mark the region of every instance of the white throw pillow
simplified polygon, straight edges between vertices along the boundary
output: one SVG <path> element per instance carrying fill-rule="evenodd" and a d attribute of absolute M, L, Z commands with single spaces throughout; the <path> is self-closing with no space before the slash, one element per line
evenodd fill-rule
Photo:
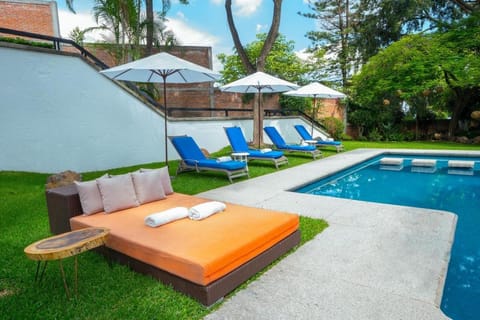
<path fill-rule="evenodd" d="M 103 203 L 99 188 L 95 179 L 90 181 L 81 182 L 77 181 L 74 181 L 78 192 L 83 213 L 83 215 L 88 215 L 104 211 Z M 104 174 L 101 178 L 109 178 L 108 174 Z"/>
<path fill-rule="evenodd" d="M 97 179 L 98 185 L 102 199 L 104 210 L 107 213 L 138 206 L 139 205 L 130 173 L 126 174 L 113 176 L 110 178 L 103 178 Z"/>
<path fill-rule="evenodd" d="M 146 203 L 158 200 L 165 199 L 166 197 L 162 182 L 162 173 L 158 170 L 153 170 L 144 172 L 140 171 L 134 172 L 131 174 L 137 198 L 140 204 Z"/>
<path fill-rule="evenodd" d="M 161 175 L 161 179 L 163 188 L 166 195 L 172 194 L 174 191 L 172 187 L 171 182 L 170 176 L 167 167 L 161 167 L 163 168 L 155 169 L 143 169 L 145 168 L 140 169 L 141 172 L 158 171 L 159 171 Z"/>

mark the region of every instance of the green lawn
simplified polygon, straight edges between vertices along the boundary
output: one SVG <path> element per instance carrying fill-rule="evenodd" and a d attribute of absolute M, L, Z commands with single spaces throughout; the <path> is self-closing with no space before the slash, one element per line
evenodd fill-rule
<path fill-rule="evenodd" d="M 49 263 L 43 281 L 40 285 L 34 283 L 36 263 L 26 258 L 22 250 L 29 244 L 50 235 L 44 193 L 44 187 L 48 174 L 16 172 L 0 172 L 0 308 L 0 318 L 5 319 L 200 319 L 211 311 L 195 301 L 163 285 L 152 278 L 134 273 L 124 266 L 115 265 L 111 269 L 103 257 L 92 252 L 87 252 L 79 256 L 79 295 L 70 300 L 66 298 L 57 262 Z M 184 173 L 173 179 L 173 187 L 177 192 L 192 194 L 230 184 L 225 175 L 218 173 Z M 460 149 L 480 150 L 480 146 L 463 145 L 440 142 L 385 143 L 353 142 L 345 141 L 346 150 L 361 148 Z M 327 226 L 325 221 L 301 217 L 302 243 L 310 240 Z M 274 172 L 274 167 L 270 163 L 251 162 L 249 166 L 252 178 L 258 176 Z M 294 156 L 289 154 L 290 166 L 282 166 L 281 170 L 312 161 L 310 156 Z M 128 172 L 141 167 L 158 167 L 164 164 L 154 163 L 132 167 L 108 170 L 112 174 Z M 71 283 L 73 272 L 73 258 L 64 261 L 67 278 Z M 83 180 L 89 180 L 102 175 L 105 171 L 83 173 Z M 171 174 L 175 171 L 178 162 L 171 161 Z M 226 148 L 215 155 L 228 154 L 230 149 Z M 335 155 L 335 151 L 324 151 L 324 156 Z"/>

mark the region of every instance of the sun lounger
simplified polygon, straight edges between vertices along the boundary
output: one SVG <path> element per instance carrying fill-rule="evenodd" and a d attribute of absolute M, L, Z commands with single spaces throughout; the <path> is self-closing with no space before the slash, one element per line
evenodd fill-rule
<path fill-rule="evenodd" d="M 225 127 L 224 129 L 234 153 L 248 153 L 247 158 L 249 160 L 259 160 L 272 161 L 275 165 L 278 170 L 278 165 L 284 164 L 288 164 L 288 159 L 284 155 L 282 151 L 269 150 L 265 149 L 253 149 L 249 147 L 244 136 L 242 131 L 240 127 Z"/>
<path fill-rule="evenodd" d="M 295 125 L 294 127 L 301 137 L 303 141 L 305 141 L 308 143 L 312 143 L 316 145 L 317 146 L 331 146 L 335 147 L 337 152 L 343 151 L 344 149 L 342 142 L 333 140 L 329 141 L 331 140 L 314 139 L 311 135 L 306 129 L 303 125 Z"/>
<path fill-rule="evenodd" d="M 205 157 L 201 150 L 192 137 L 186 136 L 171 136 L 169 138 L 182 159 L 177 170 L 177 174 L 181 172 L 194 170 L 198 172 L 203 171 L 218 171 L 226 173 L 231 183 L 233 178 L 244 176 L 249 176 L 247 164 L 245 162 L 233 160 L 213 159 Z"/>
<path fill-rule="evenodd" d="M 314 146 L 310 145 L 299 145 L 287 144 L 283 138 L 275 127 L 268 126 L 263 129 L 277 149 L 284 151 L 291 152 L 299 152 L 311 154 L 314 159 L 322 156 L 321 151 Z"/>

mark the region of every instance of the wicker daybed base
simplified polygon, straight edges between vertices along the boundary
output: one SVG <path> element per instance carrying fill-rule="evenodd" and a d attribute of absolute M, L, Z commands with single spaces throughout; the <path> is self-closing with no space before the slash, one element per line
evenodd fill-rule
<path fill-rule="evenodd" d="M 205 306 L 210 306 L 220 300 L 226 295 L 281 256 L 300 243 L 300 231 L 298 230 L 292 234 L 261 254 L 231 272 L 223 277 L 205 286 L 199 285 L 190 281 L 167 272 L 118 252 L 109 248 L 103 247 L 96 250 L 111 260 L 127 266 L 136 272 L 151 276 L 165 284 L 170 285 L 176 290 L 185 294 L 197 300 Z"/>

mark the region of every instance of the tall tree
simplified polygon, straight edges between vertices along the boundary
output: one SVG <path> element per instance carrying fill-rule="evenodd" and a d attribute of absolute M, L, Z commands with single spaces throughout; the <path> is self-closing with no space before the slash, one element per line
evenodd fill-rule
<path fill-rule="evenodd" d="M 449 110 L 451 118 L 448 133 L 450 137 L 454 135 L 459 121 L 462 117 L 466 118 L 469 113 L 480 106 L 479 100 L 480 92 L 480 17 L 478 12 L 459 22 L 451 25 L 448 30 L 427 35 L 413 35 L 404 37 L 399 41 L 394 43 L 371 58 L 354 79 L 355 93 L 354 97 L 357 103 L 365 107 L 376 106 L 377 110 L 374 114 L 381 114 L 385 106 L 398 106 L 405 100 L 413 109 L 417 117 L 425 113 L 425 106 L 438 107 Z"/>
<path fill-rule="evenodd" d="M 236 51 L 248 75 L 258 71 L 264 71 L 267 58 L 278 36 L 278 34 L 280 23 L 282 0 L 272 0 L 274 5 L 271 25 L 270 28 L 259 55 L 255 61 L 250 60 L 241 41 L 233 19 L 232 6 L 232 0 L 225 0 L 225 7 L 228 24 L 232 37 Z M 258 111 L 259 105 L 255 104 L 254 109 L 254 128 L 253 132 L 254 144 L 259 145 L 263 144 L 263 134 L 259 130 L 259 124 L 263 123 L 263 113 L 259 115 Z"/>
<path fill-rule="evenodd" d="M 353 25 L 355 35 L 353 44 L 356 48 L 360 64 L 364 63 L 381 49 L 400 39 L 403 36 L 410 33 L 422 31 L 431 33 L 447 25 L 453 21 L 462 18 L 462 14 L 451 0 L 427 0 L 421 1 L 399 0 L 359 0 L 357 9 L 355 15 L 355 22 Z"/>
<path fill-rule="evenodd" d="M 325 50 L 330 59 L 329 70 L 332 75 L 341 81 L 344 86 L 349 82 L 349 78 L 365 63 L 380 50 L 386 47 L 408 33 L 417 32 L 433 32 L 443 28 L 453 21 L 462 18 L 463 14 L 460 10 L 456 0 L 426 0 L 420 1 L 397 0 L 308 0 L 311 12 L 299 14 L 317 21 L 318 29 L 305 34 L 312 42 L 311 51 Z M 467 1 L 471 4 L 479 1 Z"/>
<path fill-rule="evenodd" d="M 143 29 L 144 25 L 146 29 L 145 40 L 146 49 L 144 54 L 149 55 L 152 53 L 153 46 L 157 40 L 155 29 L 158 29 L 158 25 L 155 21 L 154 9 L 153 0 L 145 0 L 145 16 L 144 22 L 140 25 L 141 15 L 141 5 L 140 0 L 135 0 L 135 7 L 138 9 L 137 14 L 137 29 Z M 171 4 L 171 0 L 162 0 L 162 8 L 159 14 L 161 21 L 159 22 L 163 23 L 165 19 L 167 11 L 170 9 Z M 75 12 L 73 5 L 74 0 L 65 0 L 66 4 L 70 11 Z M 177 0 L 182 4 L 189 4 L 189 0 Z M 120 7 L 123 1 L 121 0 L 116 0 L 117 6 Z M 105 0 L 102 2 L 113 2 L 111 1 Z"/>
<path fill-rule="evenodd" d="M 310 31 L 306 34 L 307 38 L 311 40 L 313 47 L 309 50 L 314 53 L 321 51 L 326 51 L 330 56 L 327 66 L 331 75 L 345 87 L 352 69 L 351 63 L 353 60 L 354 53 L 351 48 L 352 36 L 352 11 L 354 8 L 354 0 L 321 0 L 317 1 L 309 1 L 310 12 L 300 14 L 307 18 L 316 20 L 320 27 L 318 31 Z"/>

